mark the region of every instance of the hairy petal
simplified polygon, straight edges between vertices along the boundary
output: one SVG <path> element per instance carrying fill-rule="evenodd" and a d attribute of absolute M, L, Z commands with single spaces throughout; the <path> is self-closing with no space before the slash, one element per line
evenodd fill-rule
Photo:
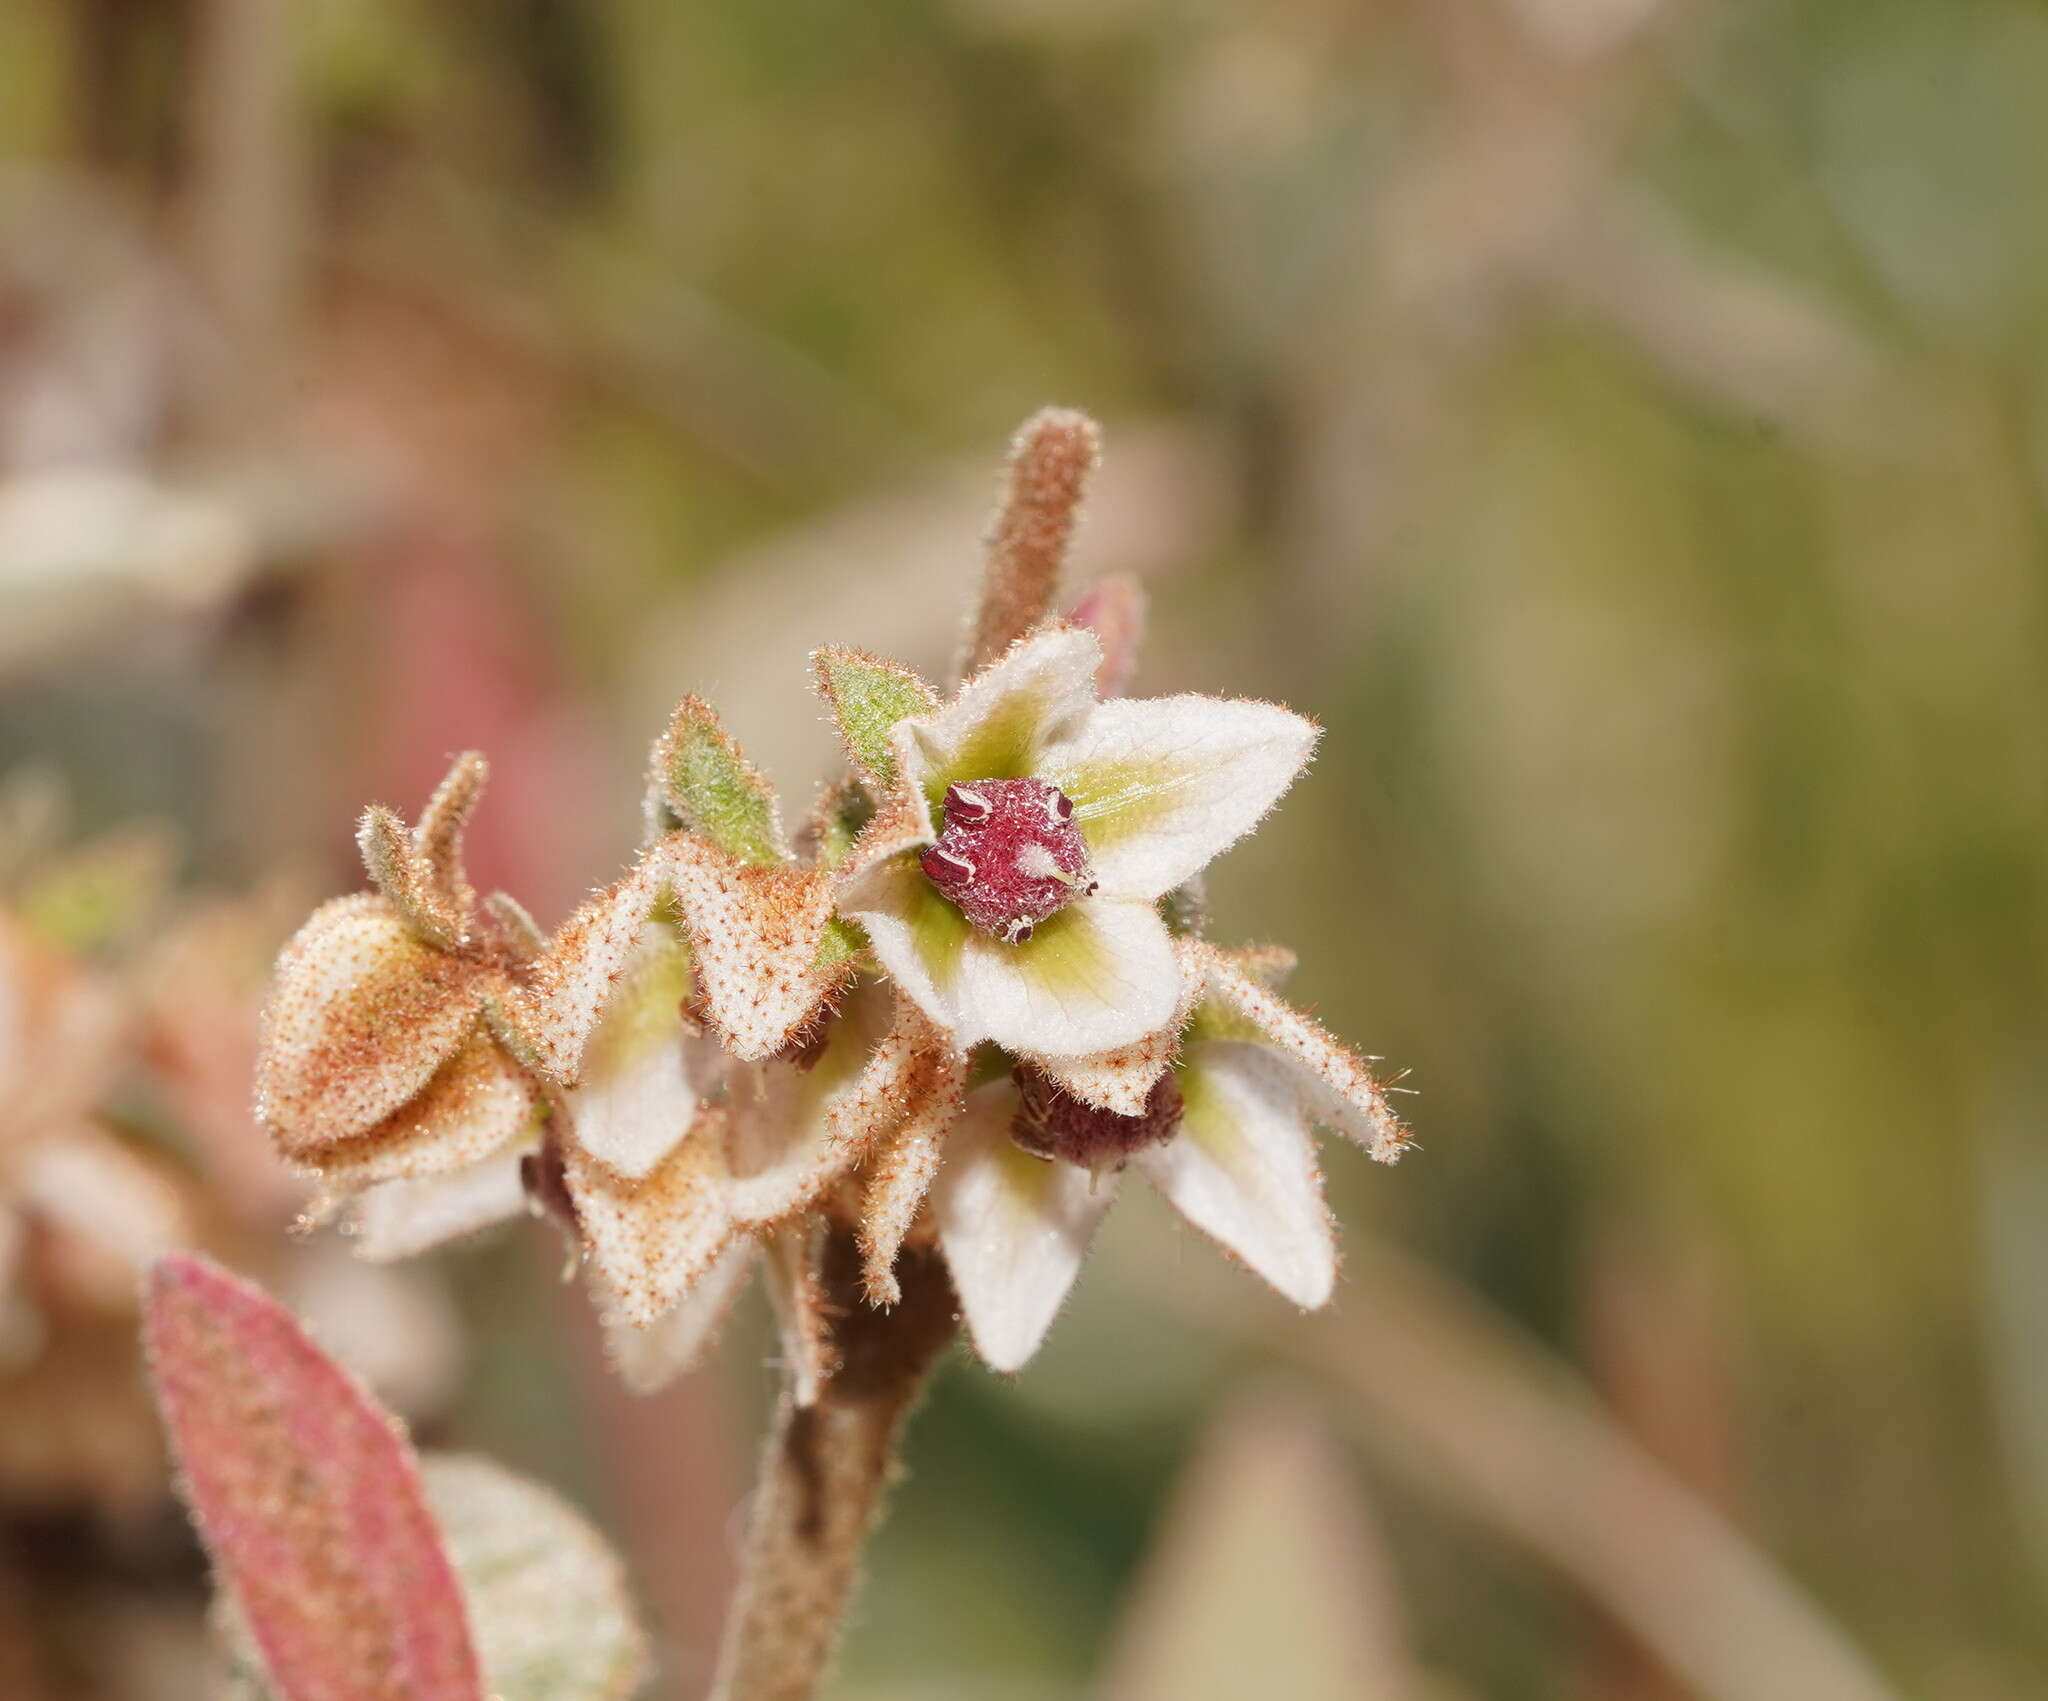
<path fill-rule="evenodd" d="M 520 1138 L 528 1130 L 536 1103 L 532 1082 L 486 1029 L 479 1027 L 417 1095 L 372 1129 L 298 1158 L 298 1166 L 318 1176 L 327 1189 L 340 1196 L 380 1182 L 444 1175 L 476 1164 Z"/>
<path fill-rule="evenodd" d="M 1074 1282 L 1093 1234 L 1114 1195 L 1116 1175 L 1093 1176 L 1076 1166 L 1034 1158 L 1015 1147 L 1009 1133 L 1018 1103 L 1018 1092 L 1008 1081 L 985 1084 L 971 1094 L 933 1198 L 940 1240 L 977 1353 L 993 1368 L 1009 1373 L 1021 1368 L 1035 1352 Z"/>
<path fill-rule="evenodd" d="M 714 1343 L 755 1265 L 758 1249 L 752 1238 L 735 1239 L 670 1309 L 645 1328 L 626 1322 L 616 1298 L 597 1287 L 607 1359 L 631 1392 L 653 1393 L 698 1365 Z"/>
<path fill-rule="evenodd" d="M 519 1152 L 508 1150 L 461 1170 L 424 1179 L 388 1181 L 368 1188 L 351 1203 L 352 1244 L 358 1257 L 374 1262 L 395 1261 L 429 1251 L 525 1213 L 528 1202 L 521 1182 Z"/>
<path fill-rule="evenodd" d="M 794 867 L 762 867 L 742 861 L 687 835 L 678 835 L 663 846 L 667 879 L 691 943 L 699 991 L 724 1044 L 737 1059 L 750 1060 L 772 1056 L 815 1019 L 841 979 L 838 973 L 820 971 L 819 956 L 833 908 L 833 880 L 827 872 Z"/>
<path fill-rule="evenodd" d="M 413 849 L 430 882 L 465 928 L 476 903 L 476 895 L 467 878 L 463 852 L 463 838 L 468 820 L 476 808 L 489 774 L 488 762 L 480 752 L 473 750 L 458 754 L 446 776 L 423 809 L 413 833 Z"/>
<path fill-rule="evenodd" d="M 929 808 L 937 810 L 949 784 L 980 779 L 1029 777 L 1038 772 L 1040 751 L 1076 734 L 1094 703 L 1093 681 L 1101 650 L 1094 635 L 1072 627 L 1056 627 L 1023 639 L 968 681 L 954 698 L 933 713 L 899 723 L 892 736 L 900 776 L 922 789 Z"/>
<path fill-rule="evenodd" d="M 942 1042 L 914 1006 L 872 983 L 855 989 L 831 1024 L 823 1054 L 808 1070 L 772 1061 L 735 1073 L 730 1099 L 733 1110 L 728 1208 L 736 1222 L 749 1227 L 782 1223 L 810 1207 L 831 1184 L 857 1167 L 907 1114 L 924 1069 L 924 1050 Z"/>
<path fill-rule="evenodd" d="M 435 950 L 414 937 L 389 903 L 372 893 L 333 900 L 314 912 L 280 957 L 264 1020 L 257 1074 L 257 1113 L 287 1155 L 297 1157 L 372 1127 L 418 1093 L 465 1037 L 492 982 L 488 972 L 466 959 Z"/>
<path fill-rule="evenodd" d="M 1403 1153 L 1408 1137 L 1364 1059 L 1339 1043 L 1313 1018 L 1278 997 L 1225 954 L 1211 949 L 1208 954 L 1208 990 L 1231 1011 L 1249 1021 L 1268 1043 L 1287 1056 L 1301 1072 L 1307 1097 L 1316 1118 L 1358 1142 L 1378 1161 L 1393 1162 Z"/>
<path fill-rule="evenodd" d="M 364 865 L 373 884 L 419 941 L 440 950 L 453 950 L 466 942 L 468 910 L 458 909 L 435 883 L 425 862 L 416 854 L 412 837 L 397 814 L 386 806 L 374 805 L 366 809 L 358 824 L 357 843 Z"/>
<path fill-rule="evenodd" d="M 1039 925 L 1032 939 L 1012 946 L 976 933 L 964 939 L 951 981 L 939 990 L 952 1014 L 957 1044 L 987 1038 L 1019 1054 L 1070 1056 L 1117 1049 L 1156 1033 L 1171 1021 L 1179 1000 L 1181 978 L 1172 937 L 1150 904 L 1092 898 L 1080 900 Z"/>
<path fill-rule="evenodd" d="M 687 1137 L 647 1176 L 636 1180 L 622 1177 L 569 1142 L 563 1151 L 564 1177 L 585 1245 L 599 1278 L 615 1297 L 624 1320 L 640 1328 L 652 1325 L 706 1274 L 733 1235 L 725 1204 L 727 1113 L 722 1105 L 703 1108 Z"/>
<path fill-rule="evenodd" d="M 1032 1055 L 1029 1060 L 1081 1102 L 1128 1117 L 1144 1113 L 1153 1089 L 1179 1053 L 1182 1034 L 1202 989 L 1206 963 L 1192 941 L 1176 939 L 1174 944 L 1181 971 L 1181 997 L 1168 1024 L 1156 1032 L 1118 1049 L 1081 1056 Z"/>
<path fill-rule="evenodd" d="M 1177 1137 L 1137 1153 L 1131 1161 L 1185 1218 L 1239 1257 L 1284 1296 L 1307 1309 L 1322 1306 L 1330 1296 L 1337 1266 L 1332 1226 L 1323 1198 L 1310 1129 L 1287 1061 L 1267 1047 L 1239 1042 L 1219 1042 L 1192 1049 L 1178 1077 L 1185 1110 Z"/>
<path fill-rule="evenodd" d="M 1099 705 L 1077 733 L 1045 751 L 1038 773 L 1073 798 L 1097 876 L 1107 893 L 1153 900 L 1185 881 L 1256 825 L 1305 766 L 1318 733 L 1312 722 L 1273 704 L 1193 695 L 1154 699 L 1120 699 Z"/>
<path fill-rule="evenodd" d="M 692 985 L 688 954 L 671 929 L 652 923 L 642 929 L 636 954 L 585 1052 L 580 1083 L 568 1093 L 574 1138 L 584 1150 L 627 1178 L 643 1178 L 689 1130 L 699 1098 L 723 1075 L 724 1060 L 713 1040 L 691 1031 L 681 1012 Z"/>
<path fill-rule="evenodd" d="M 870 1305 L 893 1306 L 902 1296 L 894 1265 L 939 1167 L 944 1147 L 962 1112 L 966 1056 L 935 1044 L 920 1054 L 918 1070 L 909 1086 L 910 1112 L 875 1159 L 864 1197 L 859 1240 L 864 1262 L 864 1287 Z"/>
<path fill-rule="evenodd" d="M 587 899 L 559 928 L 544 953 L 525 966 L 500 1002 L 515 1044 L 538 1067 L 560 1082 L 574 1085 L 591 1035 L 641 944 L 642 928 L 660 893 L 660 859 L 645 856 L 625 877 Z"/>

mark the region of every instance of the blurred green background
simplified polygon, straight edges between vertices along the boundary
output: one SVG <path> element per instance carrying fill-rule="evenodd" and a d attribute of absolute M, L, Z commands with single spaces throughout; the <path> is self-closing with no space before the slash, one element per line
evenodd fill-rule
<path fill-rule="evenodd" d="M 1421 1150 L 1391 1173 L 1333 1146 L 1326 1167 L 1352 1261 L 1332 1315 L 1304 1323 L 1132 1190 L 1043 1355 L 1014 1386 L 957 1360 L 919 1421 L 845 1662 L 848 1697 L 1881 1698 L 2013 1701 L 2048 1693 L 2048 879 L 2048 10 L 2034 0 L 1277 0 L 1261 6 L 1098 0 L 5 0 L 0 5 L 0 770 L 60 775 L 74 839 L 143 819 L 175 833 L 182 901 L 349 887 L 353 815 L 372 796 L 414 809 L 453 748 L 483 746 L 496 766 L 474 860 L 551 922 L 632 853 L 644 745 L 683 690 L 703 691 L 794 800 L 827 770 L 804 653 L 827 639 L 945 665 L 1007 433 L 1046 401 L 1102 418 L 1108 451 L 1076 570 L 1142 573 L 1154 627 L 1136 688 L 1279 696 L 1326 724 L 1319 762 L 1267 829 L 1214 873 L 1215 932 L 1299 947 L 1298 995 L 1403 1077 Z M 637 1403 L 610 1389 L 552 1248 L 519 1236 L 445 1258 L 428 1282 L 442 1372 L 415 1422 L 563 1486 L 625 1544 L 662 1638 L 661 1696 L 700 1692 L 771 1365 L 758 1318 L 680 1392 Z M 70 1628 L 14 1694 L 169 1696 L 198 1603 L 196 1566 L 156 1513 L 81 1496 L 1 1509 L 16 1587 Z"/>

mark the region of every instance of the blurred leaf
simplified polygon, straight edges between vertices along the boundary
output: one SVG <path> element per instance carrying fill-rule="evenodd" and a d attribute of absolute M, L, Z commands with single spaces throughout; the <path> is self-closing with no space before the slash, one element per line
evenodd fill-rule
<path fill-rule="evenodd" d="M 414 1456 L 398 1423 L 312 1342 L 284 1309 L 259 1290 L 201 1257 L 175 1256 L 158 1261 L 149 1282 L 146 1328 L 158 1398 L 196 1523 L 214 1559 L 218 1580 L 242 1612 L 280 1695 L 294 1701 L 376 1697 L 381 1701 L 482 1701 L 485 1694 L 459 1583 L 427 1503 Z"/>
<path fill-rule="evenodd" d="M 584 1519 L 550 1492 L 475 1456 L 441 1455 L 423 1461 L 428 1498 L 441 1524 L 469 1601 L 478 1648 L 493 1701 L 621 1701 L 636 1689 L 645 1665 L 645 1645 L 618 1559 Z"/>
<path fill-rule="evenodd" d="M 1349 1466 L 1312 1413 L 1286 1400 L 1269 1398 L 1220 1419 L 1184 1477 L 1129 1610 L 1101 1692 L 1107 1701 L 1237 1701 L 1252 1695 L 1286 1696 L 1291 1701 L 1391 1701 L 1419 1696 L 1423 1690 L 1404 1644 L 1388 1565 Z"/>

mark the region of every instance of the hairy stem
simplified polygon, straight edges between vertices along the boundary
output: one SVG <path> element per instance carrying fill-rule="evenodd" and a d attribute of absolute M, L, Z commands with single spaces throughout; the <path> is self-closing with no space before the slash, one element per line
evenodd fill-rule
<path fill-rule="evenodd" d="M 800 1407 L 786 1391 L 766 1445 L 737 1594 L 727 1623 L 713 1701 L 805 1701 L 817 1692 L 835 1653 L 857 1578 L 860 1553 L 895 1474 L 897 1436 L 956 1327 L 956 1303 L 944 1265 L 934 1250 L 905 1250 L 898 1264 L 902 1301 L 887 1312 L 869 1307 L 861 1296 L 862 1259 L 851 1232 L 835 1230 L 825 1249 L 822 1274 L 838 1367 L 812 1406 Z"/>

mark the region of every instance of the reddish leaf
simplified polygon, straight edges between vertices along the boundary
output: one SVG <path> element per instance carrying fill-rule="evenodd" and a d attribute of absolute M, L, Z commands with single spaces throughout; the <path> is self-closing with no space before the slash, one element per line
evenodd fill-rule
<path fill-rule="evenodd" d="M 483 1701 L 483 1687 L 462 1590 L 424 1495 L 415 1457 L 396 1420 L 314 1344 L 288 1313 L 261 1291 L 200 1257 L 161 1259 L 152 1270 L 146 1324 L 158 1398 L 183 1474 L 184 1489 L 224 1587 L 239 1605 L 284 1701 Z"/>

